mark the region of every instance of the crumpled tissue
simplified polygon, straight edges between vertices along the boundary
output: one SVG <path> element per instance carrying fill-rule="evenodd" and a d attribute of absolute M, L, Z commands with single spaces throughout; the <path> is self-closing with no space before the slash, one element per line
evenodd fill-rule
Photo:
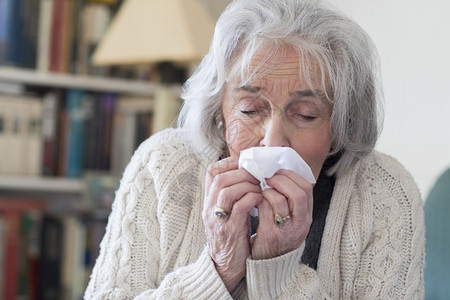
<path fill-rule="evenodd" d="M 239 164 L 239 168 L 243 168 L 260 181 L 261 190 L 264 190 L 271 187 L 266 183 L 266 178 L 271 178 L 278 170 L 283 169 L 291 170 L 303 177 L 312 184 L 316 183 L 313 173 L 308 165 L 294 149 L 287 147 L 254 147 L 240 151 Z M 256 217 L 257 213 L 257 210 L 255 207 L 250 214 Z"/>
<path fill-rule="evenodd" d="M 261 189 L 264 190 L 271 187 L 266 183 L 266 178 L 271 178 L 278 170 L 283 169 L 291 170 L 303 177 L 312 184 L 316 183 L 313 173 L 308 165 L 294 149 L 287 147 L 255 147 L 240 151 L 239 164 L 239 168 L 244 168 L 257 179 L 260 181 Z"/>

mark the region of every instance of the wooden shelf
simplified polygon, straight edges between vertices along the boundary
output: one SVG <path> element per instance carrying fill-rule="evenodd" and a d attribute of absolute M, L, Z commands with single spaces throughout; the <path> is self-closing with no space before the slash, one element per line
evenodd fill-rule
<path fill-rule="evenodd" d="M 68 88 L 81 89 L 100 92 L 112 92 L 126 94 L 134 94 L 148 96 L 152 96 L 155 91 L 155 85 L 149 82 L 141 82 L 129 80 L 125 80 L 110 78 L 64 74 L 38 72 L 33 70 L 20 69 L 9 67 L 0 67 L 0 81 L 6 82 L 37 86 L 44 86 L 62 88 Z"/>
<path fill-rule="evenodd" d="M 84 180 L 80 179 L 54 178 L 34 177 L 0 175 L 0 190 L 6 191 L 24 191 L 59 193 L 81 194 L 85 192 L 86 188 L 86 184 Z"/>

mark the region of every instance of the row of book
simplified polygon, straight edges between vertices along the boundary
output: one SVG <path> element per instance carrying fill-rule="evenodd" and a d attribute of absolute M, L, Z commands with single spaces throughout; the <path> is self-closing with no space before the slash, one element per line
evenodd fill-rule
<path fill-rule="evenodd" d="M 120 176 L 136 148 L 140 143 L 151 135 L 153 118 L 153 102 L 151 98 L 135 96 L 117 95 L 109 93 L 94 93 L 75 89 L 73 90 L 50 90 L 40 96 L 32 95 L 0 95 L 0 174 L 34 176 L 59 176 L 73 178 L 80 178 L 87 171 L 107 171 Z"/>
<path fill-rule="evenodd" d="M 110 75 L 114 71 L 120 72 L 119 68 L 94 67 L 91 63 L 91 56 L 99 41 L 109 25 L 113 16 L 117 11 L 123 0 L 1 0 L 0 5 L 0 65 L 7 65 L 35 69 L 45 72 L 61 72 L 87 75 Z"/>
<path fill-rule="evenodd" d="M 76 214 L 56 215 L 49 212 L 46 202 L 38 199 L 28 199 L 0 198 L 0 299 L 10 300 L 17 299 L 37 299 L 56 300 L 65 299 L 70 300 L 81 299 L 86 287 L 96 259 L 99 253 L 99 246 L 105 231 L 106 223 L 106 217 L 99 218 L 86 215 Z"/>

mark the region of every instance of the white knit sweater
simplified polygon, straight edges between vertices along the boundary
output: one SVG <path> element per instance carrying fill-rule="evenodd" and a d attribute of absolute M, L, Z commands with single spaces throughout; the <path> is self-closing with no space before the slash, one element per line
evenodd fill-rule
<path fill-rule="evenodd" d="M 153 136 L 139 147 L 126 169 L 114 203 L 100 251 L 85 297 L 87 299 L 315 299 L 422 299 L 424 295 L 423 271 L 424 265 L 424 221 L 420 194 L 412 178 L 398 162 L 387 156 L 375 152 L 359 162 L 348 174 L 337 179 L 324 229 L 317 270 L 300 263 L 303 247 L 277 258 L 266 260 L 247 260 L 247 273 L 245 281 L 241 281 L 233 295 L 229 294 L 205 249 L 205 234 L 201 215 L 203 200 L 205 171 L 208 165 L 219 158 L 219 154 L 212 149 L 207 149 L 201 154 L 196 153 L 187 138 L 187 132 L 179 129 L 171 129 Z"/>

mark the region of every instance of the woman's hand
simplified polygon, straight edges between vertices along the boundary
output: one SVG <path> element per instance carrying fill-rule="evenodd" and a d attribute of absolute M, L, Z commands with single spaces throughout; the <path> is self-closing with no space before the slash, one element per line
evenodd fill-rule
<path fill-rule="evenodd" d="M 304 241 L 309 231 L 312 220 L 313 200 L 312 192 L 313 188 L 311 184 L 302 177 L 294 172 L 289 170 L 280 170 L 271 178 L 265 181 L 273 188 L 263 191 L 263 202 L 258 206 L 259 224 L 256 237 L 253 242 L 251 253 L 254 260 L 267 259 L 282 255 L 298 248 Z M 277 225 L 274 219 L 275 213 L 286 219 L 281 226 Z"/>
<path fill-rule="evenodd" d="M 205 226 L 206 235 L 209 254 L 215 263 L 216 268 L 227 288 L 231 293 L 246 273 L 246 260 L 250 253 L 250 247 L 249 242 L 251 230 L 249 220 L 249 213 L 252 208 L 259 205 L 262 201 L 262 195 L 258 180 L 257 180 L 244 169 L 238 169 L 238 161 L 230 157 L 215 163 L 209 166 L 205 184 L 205 201 L 202 215 Z M 215 213 L 216 207 L 221 208 L 229 214 L 224 218 L 219 218 Z"/>

